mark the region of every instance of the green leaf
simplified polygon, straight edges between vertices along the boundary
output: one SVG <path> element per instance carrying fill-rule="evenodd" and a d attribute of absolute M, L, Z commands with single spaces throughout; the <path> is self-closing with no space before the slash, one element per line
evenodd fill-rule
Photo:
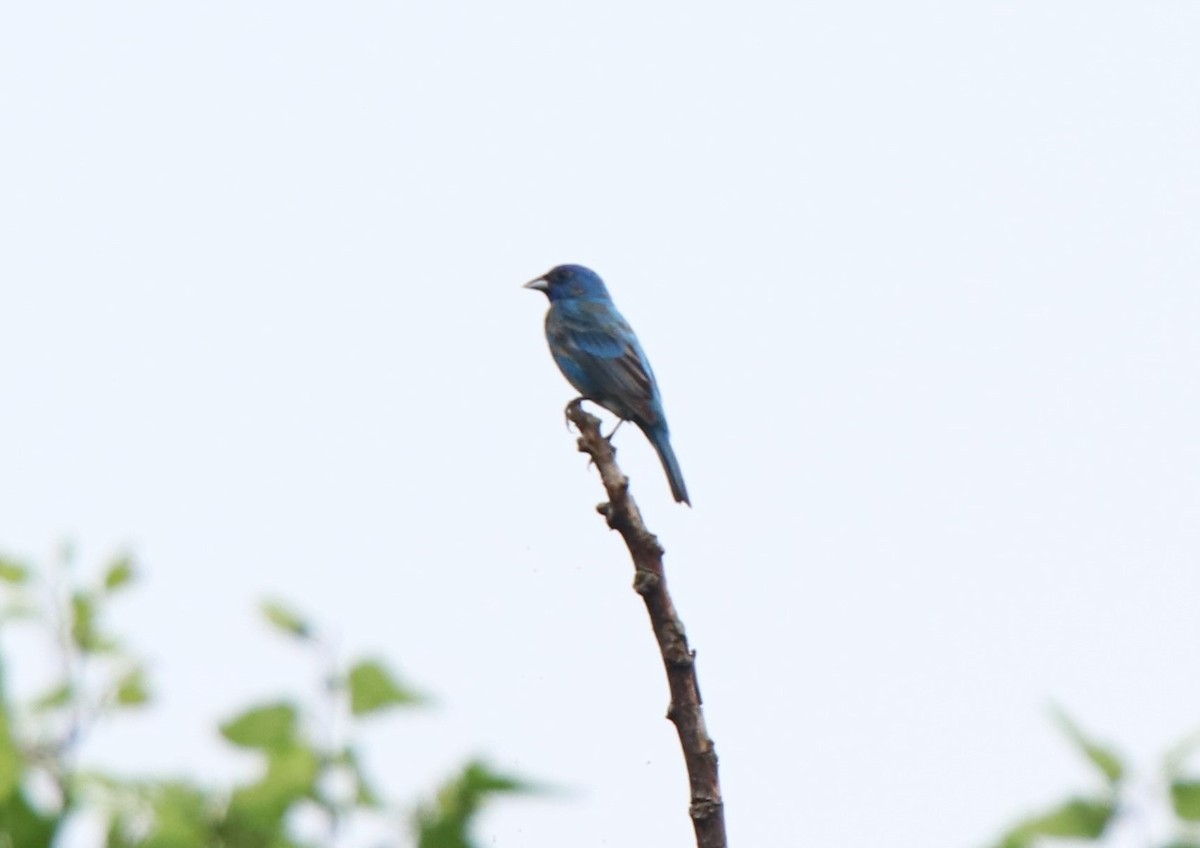
<path fill-rule="evenodd" d="M 105 573 L 103 586 L 106 592 L 111 593 L 131 583 L 135 576 L 132 559 L 127 555 L 123 555 L 112 562 Z"/>
<path fill-rule="evenodd" d="M 421 805 L 416 814 L 416 822 L 419 848 L 471 848 L 472 843 L 469 837 L 470 824 L 490 794 L 500 793 L 527 792 L 532 790 L 528 784 L 514 777 L 493 772 L 483 763 L 476 761 L 468 764 L 458 776 L 444 785 L 432 804 Z"/>
<path fill-rule="evenodd" d="M 14 846 L 12 848 L 48 848 L 53 843 L 56 832 L 66 819 L 62 814 L 56 816 L 42 815 L 28 803 L 22 791 L 11 793 L 6 802 L 0 802 L 0 845 Z"/>
<path fill-rule="evenodd" d="M 399 685 L 379 661 L 367 660 L 358 663 L 351 668 L 348 676 L 352 714 L 356 716 L 366 715 L 393 706 L 419 704 L 424 700 L 418 693 Z"/>
<path fill-rule="evenodd" d="M 312 795 L 315 782 L 320 770 L 320 761 L 315 752 L 306 747 L 298 747 L 271 755 L 267 775 L 263 782 L 273 787 L 281 796 L 298 799 Z"/>
<path fill-rule="evenodd" d="M 6 705 L 0 703 L 0 804 L 5 804 L 13 794 L 20 781 L 23 766 L 23 762 L 20 752 L 12 735 Z"/>
<path fill-rule="evenodd" d="M 1002 837 L 1000 844 L 1003 848 L 1026 848 L 1042 837 L 1054 837 L 1096 840 L 1102 835 L 1114 813 L 1113 805 L 1109 802 L 1084 799 L 1074 799 L 1047 813 L 1027 819 L 1019 824 Z"/>
<path fill-rule="evenodd" d="M 532 791 L 532 785 L 516 777 L 491 771 L 487 766 L 477 760 L 468 764 L 461 779 L 466 792 L 481 797 L 488 793 L 518 793 Z"/>
<path fill-rule="evenodd" d="M 1101 745 L 1086 735 L 1078 725 L 1062 709 L 1054 708 L 1054 714 L 1057 722 L 1064 733 L 1072 742 L 1103 774 L 1110 784 L 1117 784 L 1121 779 L 1125 770 L 1123 762 L 1110 748 Z"/>
<path fill-rule="evenodd" d="M 1171 784 L 1171 798 L 1176 813 L 1180 818 L 1190 822 L 1200 822 L 1200 781 L 1176 780 Z"/>
<path fill-rule="evenodd" d="M 25 566 L 11 559 L 0 557 L 0 580 L 7 583 L 17 585 L 23 584 L 27 582 L 30 576 L 30 570 Z"/>
<path fill-rule="evenodd" d="M 73 694 L 73 687 L 68 683 L 63 683 L 40 696 L 33 701 L 30 707 L 36 712 L 47 712 L 64 706 L 71 702 Z"/>
<path fill-rule="evenodd" d="M 71 597 L 71 625 L 70 629 L 72 640 L 81 651 L 90 652 L 95 649 L 100 640 L 96 629 L 96 614 L 95 599 L 89 592 L 77 591 Z"/>
<path fill-rule="evenodd" d="M 269 750 L 284 750 L 294 746 L 297 735 L 297 711 L 294 705 L 287 703 L 280 703 L 251 709 L 221 725 L 220 732 L 230 742 L 241 747 Z"/>
<path fill-rule="evenodd" d="M 313 630 L 309 623 L 296 614 L 290 609 L 277 601 L 267 600 L 262 603 L 261 610 L 268 621 L 281 630 L 300 639 L 307 639 L 312 636 Z"/>
<path fill-rule="evenodd" d="M 144 811 L 138 808 L 120 811 L 110 828 L 107 848 L 178 848 L 182 846 L 195 846 L 220 844 L 211 833 L 213 821 L 213 801 L 201 790 L 181 780 L 150 785 L 147 792 L 152 813 L 148 833 Z"/>
<path fill-rule="evenodd" d="M 283 834 L 283 818 L 291 807 L 299 801 L 315 797 L 315 785 L 320 769 L 319 761 L 314 751 L 302 747 L 297 747 L 273 753 L 270 758 L 266 775 L 259 781 L 236 790 L 231 800 L 229 814 L 229 824 L 259 835 L 266 833 L 280 838 Z"/>
<path fill-rule="evenodd" d="M 143 669 L 137 668 L 128 672 L 118 681 L 116 691 L 116 702 L 123 706 L 136 706 L 148 703 L 150 699 L 150 693 Z"/>

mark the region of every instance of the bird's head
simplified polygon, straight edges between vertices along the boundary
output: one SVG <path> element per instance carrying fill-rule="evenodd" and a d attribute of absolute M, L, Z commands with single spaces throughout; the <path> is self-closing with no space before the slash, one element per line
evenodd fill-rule
<path fill-rule="evenodd" d="M 602 300 L 609 300 L 609 294 L 600 276 L 588 268 L 578 265 L 567 264 L 554 267 L 544 275 L 525 284 L 525 288 L 541 291 L 553 302 L 569 299 Z"/>

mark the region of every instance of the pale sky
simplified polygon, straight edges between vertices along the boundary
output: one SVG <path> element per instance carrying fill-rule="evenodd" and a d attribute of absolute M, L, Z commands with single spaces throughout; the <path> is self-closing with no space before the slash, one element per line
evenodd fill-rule
<path fill-rule="evenodd" d="M 624 548 L 593 510 L 602 493 L 560 417 L 572 393 L 544 349 L 544 298 L 519 287 L 557 262 L 583 262 L 601 273 L 655 368 L 694 509 L 673 504 L 654 454 L 634 427 L 616 439 L 648 524 L 666 546 L 668 575 L 697 656 L 734 845 L 979 847 L 1019 816 L 1094 783 L 1046 717 L 1052 699 L 1130 755 L 1150 793 L 1161 752 L 1200 723 L 1200 447 L 1200 8 L 1194 2 L 508 3 L 8 3 L 0 14 L 0 549 L 44 561 L 68 537 L 90 564 L 125 546 L 136 552 L 146 580 L 117 607 L 117 628 L 150 658 L 159 701 L 149 713 L 98 728 L 84 757 L 119 771 L 228 779 L 247 765 L 216 741 L 214 723 L 245 705 L 312 684 L 312 663 L 262 626 L 254 607 L 264 594 L 285 598 L 336 633 L 346 655 L 381 653 L 440 705 L 372 724 L 364 738 L 372 770 L 395 798 L 412 800 L 471 754 L 568 791 L 556 797 L 500 803 L 479 822 L 483 846 L 690 846 L 683 764 L 666 712 L 666 684 Z M 9 671 L 26 688 L 50 673 L 28 652 Z M 1149 823 L 1115 833 L 1110 845 L 1145 846 Z"/>

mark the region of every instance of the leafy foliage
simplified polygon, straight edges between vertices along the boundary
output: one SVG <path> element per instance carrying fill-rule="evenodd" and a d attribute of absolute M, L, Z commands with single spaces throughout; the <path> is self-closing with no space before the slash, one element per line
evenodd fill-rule
<path fill-rule="evenodd" d="M 220 730 L 223 736 L 232 743 L 241 747 L 271 751 L 288 750 L 296 745 L 297 724 L 298 718 L 296 708 L 287 702 L 250 709 L 222 724 Z"/>
<path fill-rule="evenodd" d="M 435 801 L 421 807 L 416 814 L 419 848 L 469 848 L 472 844 L 468 837 L 468 827 L 473 817 L 485 801 L 493 794 L 531 791 L 531 787 L 516 778 L 491 771 L 485 764 L 477 761 L 468 764 L 461 774 L 444 785 L 437 794 Z"/>
<path fill-rule="evenodd" d="M 301 639 L 311 638 L 313 634 L 313 629 L 311 625 L 281 602 L 273 600 L 267 600 L 262 603 L 261 608 L 263 614 L 269 622 L 284 632 Z"/>
<path fill-rule="evenodd" d="M 1008 832 L 1001 844 L 1005 848 L 1025 848 L 1044 837 L 1054 837 L 1095 840 L 1102 836 L 1115 810 L 1110 804 L 1088 799 L 1072 799 L 1052 810 L 1025 820 Z"/>
<path fill-rule="evenodd" d="M 362 752 L 354 740 L 354 721 L 399 707 L 421 705 L 426 699 L 405 684 L 378 658 L 363 658 L 340 668 L 313 625 L 279 601 L 265 601 L 260 609 L 266 621 L 326 664 L 320 689 L 328 703 L 313 705 L 291 698 L 269 699 L 235 713 L 218 726 L 225 741 L 259 760 L 258 775 L 228 788 L 215 788 L 184 780 L 132 780 L 76 770 L 73 752 L 99 718 L 152 703 L 152 687 L 144 667 L 107 628 L 109 601 L 136 583 L 137 567 L 125 554 L 110 560 L 93 586 L 68 580 L 72 554 L 67 548 L 51 585 L 67 585 L 64 591 L 40 590 L 37 570 L 0 556 L 0 625 L 41 628 L 62 651 L 61 677 L 42 693 L 21 702 L 8 697 L 0 676 L 0 848 L 49 848 L 70 819 L 82 813 L 107 820 L 105 848 L 314 848 L 335 843 L 344 823 L 370 815 L 387 822 L 396 821 L 397 804 L 383 800 L 364 770 Z M 421 846 L 471 848 L 470 826 L 484 804 L 495 794 L 527 791 L 523 783 L 473 762 L 445 784 L 434 802 L 420 805 L 412 816 L 412 836 Z M 343 735 L 313 734 L 309 716 L 316 714 L 349 715 L 352 723 Z M 293 832 L 298 812 L 324 822 L 325 837 L 312 843 Z M 32 801 L 24 788 L 36 780 L 55 787 L 57 799 Z"/>
<path fill-rule="evenodd" d="M 6 711 L 0 713 L 0 803 L 6 802 L 17 788 L 21 777 L 20 752 L 12 735 L 9 718 Z"/>
<path fill-rule="evenodd" d="M 1128 771 L 1126 764 L 1114 749 L 1100 743 L 1083 731 L 1079 724 L 1060 709 L 1054 709 L 1054 718 L 1066 737 L 1104 780 L 1103 788 L 1086 796 L 1073 797 L 1045 811 L 1022 820 L 1008 830 L 999 840 L 997 848 L 1030 848 L 1052 839 L 1068 839 L 1077 842 L 1102 842 L 1112 824 L 1123 812 L 1136 809 L 1135 805 L 1123 803 L 1123 793 Z M 1200 781 L 1179 777 L 1190 754 L 1200 747 L 1200 739 L 1193 737 L 1177 745 L 1164 759 L 1164 770 L 1170 789 L 1170 802 L 1176 817 L 1178 836 L 1160 848 L 1200 848 L 1200 833 L 1191 824 L 1200 821 Z"/>
<path fill-rule="evenodd" d="M 1171 786 L 1171 794 L 1173 806 L 1176 814 L 1182 819 L 1189 822 L 1200 822 L 1200 781 L 1190 780 L 1177 780 Z"/>
<path fill-rule="evenodd" d="M 113 560 L 106 570 L 103 581 L 103 590 L 107 593 L 111 593 L 132 583 L 134 579 L 134 568 L 132 559 L 126 554 Z"/>
<path fill-rule="evenodd" d="M 1054 713 L 1057 721 L 1064 734 L 1068 737 L 1093 765 L 1097 767 L 1110 784 L 1116 785 L 1120 782 L 1125 772 L 1124 763 L 1114 751 L 1091 738 L 1061 709 L 1055 708 Z"/>
<path fill-rule="evenodd" d="M 348 677 L 351 713 L 357 717 L 373 713 L 389 707 L 420 704 L 423 700 L 419 695 L 398 683 L 381 662 L 374 660 L 358 662 L 351 668 Z"/>
<path fill-rule="evenodd" d="M 12 584 L 23 584 L 29 579 L 29 571 L 28 567 L 14 560 L 4 557 L 0 557 L 0 581 Z"/>

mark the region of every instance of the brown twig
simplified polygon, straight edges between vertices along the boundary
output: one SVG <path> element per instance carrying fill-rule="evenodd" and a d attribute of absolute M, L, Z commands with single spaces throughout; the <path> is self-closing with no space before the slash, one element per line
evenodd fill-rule
<path fill-rule="evenodd" d="M 698 848 L 726 848 L 727 844 L 715 749 L 705 727 L 695 666 L 695 653 L 689 648 L 685 632 L 667 589 L 662 559 L 664 551 L 655 536 L 645 528 L 639 509 L 628 490 L 628 481 L 615 462 L 615 450 L 608 439 L 601 435 L 599 419 L 583 410 L 581 398 L 568 405 L 565 416 L 579 429 L 578 449 L 591 457 L 599 472 L 609 500 L 597 507 L 611 528 L 620 533 L 631 555 L 635 569 L 634 588 L 644 600 L 665 666 L 671 698 L 667 716 L 677 729 L 689 778 L 691 796 L 690 813 L 694 826 Z"/>

